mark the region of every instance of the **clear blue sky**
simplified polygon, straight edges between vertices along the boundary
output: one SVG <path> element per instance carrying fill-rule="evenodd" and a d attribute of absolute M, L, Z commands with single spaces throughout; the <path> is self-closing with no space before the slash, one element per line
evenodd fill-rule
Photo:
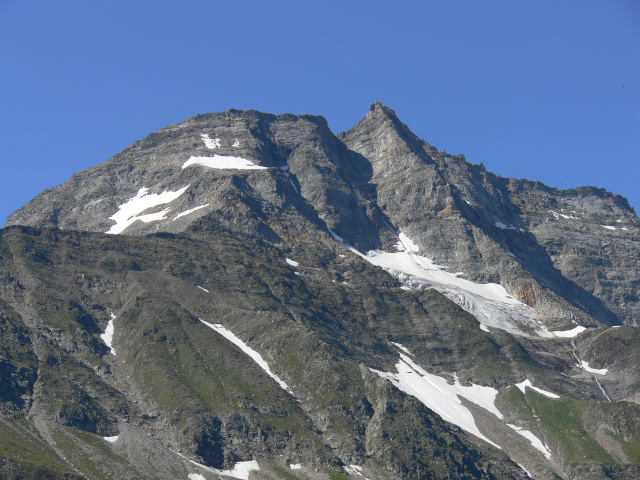
<path fill-rule="evenodd" d="M 376 97 L 392 108 L 415 133 L 443 151 L 464 154 L 471 163 L 481 163 L 498 175 L 536 180 L 559 189 L 591 184 L 624 195 L 640 214 L 640 5 L 636 0 L 496 1 L 279 1 L 78 1 L 0 0 L 0 226 L 11 213 L 43 190 L 65 182 L 73 172 L 101 163 L 144 135 L 198 113 L 250 108 L 273 113 L 311 113 L 325 116 L 335 133 L 349 128 L 366 115 L 370 104 Z"/>

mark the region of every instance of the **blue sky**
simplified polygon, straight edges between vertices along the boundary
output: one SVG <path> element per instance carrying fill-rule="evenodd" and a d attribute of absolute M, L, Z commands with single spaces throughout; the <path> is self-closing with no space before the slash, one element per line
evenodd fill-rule
<path fill-rule="evenodd" d="M 72 173 L 103 162 L 138 139 L 170 123 L 179 122 L 198 113 L 250 108 L 268 112 L 324 115 L 335 133 L 349 128 L 366 115 L 371 102 L 377 98 L 390 107 L 418 135 L 442 151 L 464 154 L 471 163 L 484 163 L 488 170 L 503 176 L 533 179 L 561 189 L 591 184 L 625 196 L 640 214 L 640 4 L 634 0 L 498 1 L 335 1 L 311 2 L 125 1 L 93 2 L 70 0 L 64 2 L 0 0 L 0 226 L 8 215 L 42 191 L 66 181 Z"/>

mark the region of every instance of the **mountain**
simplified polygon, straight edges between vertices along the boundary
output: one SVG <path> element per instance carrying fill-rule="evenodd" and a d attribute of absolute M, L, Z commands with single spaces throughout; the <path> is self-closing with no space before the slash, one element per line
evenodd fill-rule
<path fill-rule="evenodd" d="M 104 163 L 73 175 L 65 184 L 46 191 L 10 216 L 0 235 L 0 474 L 3 478 L 214 479 L 220 475 L 248 479 L 534 478 L 539 479 L 637 478 L 640 474 L 640 334 L 640 220 L 624 198 L 593 186 L 561 191 L 534 181 L 503 178 L 435 148 L 414 135 L 389 108 L 377 102 L 355 127 L 335 136 L 323 117 L 239 111 L 200 115 L 162 129 L 137 142 Z"/>

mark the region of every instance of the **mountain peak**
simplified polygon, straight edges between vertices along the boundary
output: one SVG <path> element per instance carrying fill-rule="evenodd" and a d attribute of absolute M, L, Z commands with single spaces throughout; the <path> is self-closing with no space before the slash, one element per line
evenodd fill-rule
<path fill-rule="evenodd" d="M 622 199 L 591 187 L 561 191 L 530 181 L 502 178 L 434 148 L 417 138 L 391 109 L 376 101 L 358 125 L 336 137 L 323 117 L 234 110 L 198 115 L 150 134 L 102 164 L 74 175 L 67 183 L 43 193 L 8 219 L 11 226 L 0 232 L 0 478 L 34 478 L 13 470 L 36 471 L 32 463 L 44 461 L 63 473 L 50 478 L 213 478 L 345 478 L 374 480 L 468 478 L 487 480 L 530 477 L 600 479 L 610 467 L 614 478 L 638 478 L 639 461 L 630 454 L 640 441 L 636 418 L 640 418 L 639 325 L 640 220 Z M 558 414 L 572 423 L 570 429 L 558 428 Z"/>

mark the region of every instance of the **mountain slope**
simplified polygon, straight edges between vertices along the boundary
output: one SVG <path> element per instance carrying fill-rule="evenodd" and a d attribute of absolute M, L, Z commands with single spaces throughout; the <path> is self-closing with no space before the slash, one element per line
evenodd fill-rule
<path fill-rule="evenodd" d="M 632 361 L 640 356 L 638 321 L 640 222 L 624 198 L 593 188 L 559 191 L 534 182 L 501 178 L 418 140 L 388 107 L 377 103 L 359 124 L 336 137 L 321 117 L 239 111 L 200 115 L 147 136 L 101 165 L 76 174 L 67 183 L 46 191 L 12 215 L 0 235 L 0 318 L 3 331 L 0 370 L 2 428 L 17 432 L 16 437 L 3 436 L 3 473 L 10 478 L 35 478 L 37 468 L 54 478 L 214 478 L 219 474 L 244 478 L 518 478 L 548 478 L 635 478 L 639 467 L 638 394 L 639 376 Z"/>

